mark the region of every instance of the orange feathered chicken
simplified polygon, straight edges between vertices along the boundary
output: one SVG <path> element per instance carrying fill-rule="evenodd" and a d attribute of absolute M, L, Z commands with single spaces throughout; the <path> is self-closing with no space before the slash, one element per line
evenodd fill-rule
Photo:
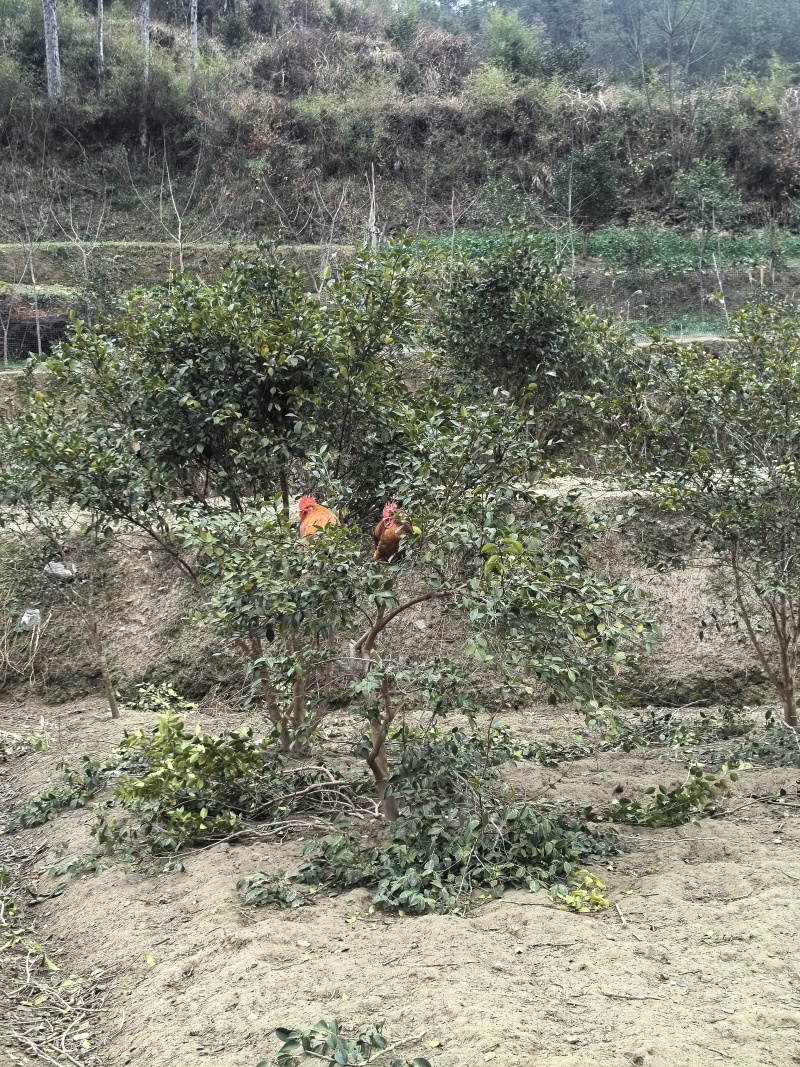
<path fill-rule="evenodd" d="M 328 508 L 318 504 L 313 496 L 305 496 L 300 499 L 299 504 L 300 525 L 299 530 L 300 536 L 306 539 L 310 539 L 326 526 L 338 524 L 338 517 Z"/>
<path fill-rule="evenodd" d="M 388 502 L 383 509 L 383 517 L 381 521 L 376 527 L 373 534 L 375 546 L 374 561 L 386 561 L 399 553 L 402 539 L 412 534 L 412 526 L 406 513 L 394 502 Z"/>

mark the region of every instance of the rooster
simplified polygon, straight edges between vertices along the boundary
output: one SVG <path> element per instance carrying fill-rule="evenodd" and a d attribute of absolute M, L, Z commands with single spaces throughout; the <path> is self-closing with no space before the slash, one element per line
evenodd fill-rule
<path fill-rule="evenodd" d="M 375 528 L 373 536 L 375 545 L 374 561 L 386 561 L 399 553 L 402 539 L 412 534 L 412 526 L 406 513 L 400 509 L 396 502 L 388 502 L 383 509 L 383 517 L 380 523 Z"/>
<path fill-rule="evenodd" d="M 313 537 L 327 525 L 338 525 L 338 518 L 330 509 L 318 504 L 313 496 L 303 496 L 299 502 L 300 525 L 299 530 L 300 536 L 308 540 Z"/>

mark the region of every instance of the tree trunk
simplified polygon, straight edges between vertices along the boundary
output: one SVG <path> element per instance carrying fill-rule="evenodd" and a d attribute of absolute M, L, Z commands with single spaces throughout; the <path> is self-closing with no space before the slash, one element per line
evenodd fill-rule
<path fill-rule="evenodd" d="M 295 680 L 293 688 L 291 719 L 293 728 L 297 730 L 302 726 L 305 718 L 305 710 L 306 684 L 305 679 L 300 678 Z"/>
<path fill-rule="evenodd" d="M 190 7 L 190 36 L 191 58 L 191 66 L 193 73 L 196 73 L 198 65 L 198 4 L 197 0 L 191 0 Z"/>
<path fill-rule="evenodd" d="M 290 739 L 287 727 L 287 719 L 281 712 L 276 693 L 270 677 L 265 671 L 263 664 L 257 664 L 256 661 L 262 659 L 263 649 L 262 640 L 258 637 L 248 639 L 242 638 L 237 640 L 237 645 L 251 665 L 254 689 L 256 685 L 260 688 L 270 722 L 274 725 L 279 735 L 279 746 L 282 752 L 288 752 L 290 748 Z"/>
<path fill-rule="evenodd" d="M 28 245 L 28 270 L 31 280 L 34 306 L 37 347 L 37 355 L 40 362 L 43 357 L 41 326 L 40 312 L 39 308 L 37 279 L 35 265 L 35 251 L 36 247 L 32 235 Z"/>
<path fill-rule="evenodd" d="M 51 105 L 60 104 L 62 97 L 62 88 L 56 4 L 58 0 L 43 0 L 44 32 L 45 42 L 47 89 L 48 100 Z"/>
<path fill-rule="evenodd" d="M 120 719 L 119 708 L 110 675 L 106 654 L 99 633 L 97 622 L 93 615 L 89 615 L 86 621 L 90 639 L 98 661 L 104 688 L 112 719 Z"/>
<path fill-rule="evenodd" d="M 143 51 L 143 60 L 142 77 L 140 91 L 140 106 L 139 137 L 141 149 L 146 152 L 148 145 L 148 127 L 147 118 L 149 87 L 150 31 L 149 19 L 150 13 L 150 0 L 141 0 L 140 17 L 140 41 Z"/>
<path fill-rule="evenodd" d="M 96 45 L 97 67 L 98 94 L 101 99 L 105 96 L 105 69 L 104 46 L 104 0 L 97 0 L 96 27 Z"/>
<path fill-rule="evenodd" d="M 372 749 L 367 757 L 367 761 L 375 779 L 377 792 L 383 815 L 387 822 L 392 823 L 396 822 L 399 817 L 399 807 L 395 797 L 386 795 L 387 786 L 389 778 L 389 767 L 384 745 L 385 739 L 385 731 L 380 718 L 376 717 L 370 721 L 372 744 Z"/>
<path fill-rule="evenodd" d="M 789 621 L 789 610 L 786 597 L 780 597 L 780 611 L 775 617 L 777 625 L 781 672 L 781 685 L 780 689 L 786 724 L 794 729 L 798 728 L 797 706 L 795 688 L 795 681 L 793 665 L 793 653 L 790 646 L 791 640 Z"/>
<path fill-rule="evenodd" d="M 783 700 L 785 723 L 794 729 L 798 731 L 798 719 L 796 697 L 793 682 L 790 689 L 785 692 Z"/>

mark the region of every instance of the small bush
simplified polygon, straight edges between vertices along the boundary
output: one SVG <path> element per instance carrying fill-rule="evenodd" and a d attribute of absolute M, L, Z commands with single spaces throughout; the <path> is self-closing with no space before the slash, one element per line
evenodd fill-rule
<path fill-rule="evenodd" d="M 232 50 L 240 48 L 247 42 L 248 32 L 247 21 L 240 12 L 231 12 L 219 20 L 217 31 L 220 38 L 224 45 Z"/>
<path fill-rule="evenodd" d="M 248 905 L 261 906 L 276 904 L 280 907 L 293 909 L 304 906 L 309 903 L 308 899 L 286 882 L 284 870 L 278 870 L 272 875 L 259 872 L 241 879 L 237 885 L 237 890 L 243 902 Z"/>
<path fill-rule="evenodd" d="M 513 86 L 506 72 L 491 64 L 483 64 L 471 74 L 466 85 L 468 103 L 479 110 L 490 108 L 506 107 L 510 109 L 513 103 L 514 95 Z"/>
<path fill-rule="evenodd" d="M 555 176 L 553 195 L 555 204 L 560 214 L 581 228 L 584 235 L 584 253 L 588 246 L 588 236 L 591 231 L 611 221 L 619 211 L 622 205 L 617 167 L 612 158 L 613 148 L 608 142 L 601 142 L 590 150 L 574 154 L 560 167 Z"/>
<path fill-rule="evenodd" d="M 418 65 L 414 61 L 409 61 L 402 66 L 397 76 L 397 84 L 399 89 L 404 92 L 413 93 L 419 92 L 423 86 L 423 75 Z"/>
<path fill-rule="evenodd" d="M 539 411 L 564 402 L 566 393 L 592 390 L 608 380 L 608 353 L 618 341 L 595 316 L 578 308 L 569 282 L 559 271 L 547 246 L 539 236 L 515 227 L 499 248 L 491 249 L 477 259 L 459 261 L 453 272 L 450 288 L 441 307 L 438 328 L 438 340 L 457 374 L 477 377 L 481 382 L 509 391 L 516 399 L 526 393 Z"/>
<path fill-rule="evenodd" d="M 126 811 L 124 818 L 113 823 L 102 816 L 98 832 L 99 841 L 110 851 L 121 843 L 147 847 L 156 852 L 173 851 L 193 841 L 206 840 L 232 833 L 238 828 L 243 814 L 255 815 L 264 800 L 264 785 L 278 770 L 276 758 L 266 745 L 255 741 L 249 730 L 211 735 L 188 730 L 176 715 L 168 712 L 159 716 L 159 724 L 150 737 L 140 730 L 126 737 L 118 751 L 140 767 L 139 773 L 127 774 L 120 778 L 115 791 L 116 800 Z"/>
<path fill-rule="evenodd" d="M 727 762 L 744 761 L 758 765 L 774 767 L 793 767 L 800 768 L 800 735 L 775 717 L 775 711 L 769 707 L 765 714 L 765 729 L 754 736 L 740 743 L 727 757 Z"/>
<path fill-rule="evenodd" d="M 715 813 L 714 799 L 729 788 L 729 783 L 735 782 L 739 776 L 734 772 L 728 772 L 727 766 L 722 768 L 722 774 L 706 773 L 701 765 L 693 763 L 684 783 L 669 790 L 663 785 L 650 787 L 644 792 L 652 798 L 648 804 L 626 798 L 615 799 L 609 809 L 602 817 L 606 820 L 640 826 L 657 827 L 677 826 L 696 821 L 699 814 L 711 814 Z"/>
<path fill-rule="evenodd" d="M 542 64 L 541 38 L 536 30 L 522 20 L 516 12 L 505 13 L 496 9 L 490 15 L 484 27 L 483 32 L 486 51 L 492 63 L 513 75 L 528 77 L 534 76 L 540 71 Z"/>
<path fill-rule="evenodd" d="M 274 1059 L 260 1061 L 257 1067 L 292 1067 L 300 1062 L 299 1057 L 305 1058 L 304 1054 L 323 1061 L 330 1067 L 347 1067 L 365 1064 L 373 1058 L 373 1053 L 378 1052 L 375 1058 L 391 1047 L 381 1032 L 382 1024 L 370 1025 L 351 1039 L 343 1037 L 343 1024 L 337 1019 L 332 1021 L 322 1020 L 303 1030 L 284 1028 L 279 1028 L 274 1032 L 282 1044 Z M 393 1060 L 390 1067 L 432 1067 L 426 1058 L 416 1057 L 412 1060 Z"/>
<path fill-rule="evenodd" d="M 113 797 L 99 812 L 94 834 L 108 853 L 125 848 L 135 854 L 175 852 L 190 845 L 235 834 L 249 822 L 284 822 L 298 811 L 318 811 L 329 815 L 337 810 L 340 795 L 350 798 L 368 790 L 363 779 L 347 780 L 338 772 L 315 767 L 286 769 L 284 761 L 270 741 L 255 739 L 249 729 L 212 735 L 203 733 L 199 727 L 190 731 L 173 711 L 160 715 L 158 726 L 148 735 L 141 730 L 127 736 L 111 759 L 119 775 Z M 114 809 L 120 813 L 116 818 L 110 814 Z"/>
<path fill-rule="evenodd" d="M 94 798 L 107 783 L 109 774 L 116 765 L 115 759 L 101 763 L 84 756 L 79 770 L 75 769 L 64 763 L 57 765 L 62 774 L 62 785 L 47 787 L 38 799 L 25 802 L 12 810 L 6 821 L 6 831 L 11 833 L 21 829 L 37 826 L 53 820 L 63 811 L 84 808 Z"/>
<path fill-rule="evenodd" d="M 572 818 L 540 812 L 513 799 L 500 781 L 498 767 L 505 753 L 494 754 L 482 739 L 454 730 L 444 738 L 436 736 L 406 750 L 389 787 L 408 813 L 388 829 L 386 841 L 379 846 L 366 845 L 358 833 L 345 828 L 337 831 L 324 843 L 314 842 L 307 849 L 308 858 L 298 875 L 301 881 L 343 890 L 362 885 L 375 890 L 374 902 L 385 909 L 413 913 L 465 911 L 471 900 L 501 895 L 505 889 L 560 886 L 565 895 L 573 874 L 594 856 L 611 854 L 617 848 L 613 837 L 601 835 Z"/>
<path fill-rule="evenodd" d="M 281 0 L 251 0 L 248 9 L 247 21 L 250 29 L 257 33 L 264 34 L 269 34 L 282 28 L 286 17 L 286 4 Z"/>
<path fill-rule="evenodd" d="M 726 174 L 719 161 L 699 161 L 691 169 L 680 171 L 675 178 L 675 193 L 677 201 L 686 209 L 687 221 L 705 231 L 734 228 L 739 221 L 742 210 L 741 198 L 732 178 Z"/>

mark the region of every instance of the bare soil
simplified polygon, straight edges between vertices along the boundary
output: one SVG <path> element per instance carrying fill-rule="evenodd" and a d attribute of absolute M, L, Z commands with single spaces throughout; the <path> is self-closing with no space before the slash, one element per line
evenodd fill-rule
<path fill-rule="evenodd" d="M 400 917 L 370 911 L 370 893 L 358 890 L 293 911 L 242 909 L 235 892 L 237 878 L 255 871 L 294 870 L 305 846 L 302 840 L 253 839 L 186 853 L 183 873 L 144 873 L 113 859 L 99 873 L 67 878 L 61 893 L 34 908 L 39 938 L 65 973 L 102 986 L 106 1009 L 90 1017 L 98 1064 L 138 1067 L 252 1067 L 276 1050 L 275 1026 L 301 1026 L 336 1017 L 352 1028 L 382 1020 L 399 1056 L 424 1055 L 440 1067 L 564 1067 L 568 1065 L 698 1067 L 729 1061 L 743 1067 L 789 1067 L 800 1062 L 800 957 L 795 942 L 800 920 L 800 801 L 797 769 L 745 771 L 722 816 L 676 829 L 622 830 L 628 851 L 596 869 L 616 906 L 597 915 L 581 916 L 555 909 L 544 894 L 516 892 L 472 910 L 467 916 Z M 0 726 L 20 732 L 44 727 L 52 737 L 49 748 L 0 765 L 0 806 L 38 795 L 60 760 L 101 754 L 118 743 L 123 730 L 152 725 L 152 717 L 129 711 L 114 724 L 96 699 L 53 707 L 0 705 Z M 558 796 L 602 807 L 620 782 L 631 796 L 651 784 L 682 781 L 686 768 L 670 760 L 670 751 L 649 749 L 632 753 L 608 753 L 548 771 L 529 763 L 508 769 L 509 782 L 533 797 L 553 778 Z M 0 839 L 0 848 L 35 855 L 40 870 L 53 861 L 57 845 L 67 841 L 67 856 L 91 848 L 89 811 L 65 813 L 49 825 Z M 543 708 L 506 717 L 512 733 L 539 738 L 569 737 L 579 721 L 561 709 Z M 0 996 L 0 1064 L 33 1064 L 6 1034 Z M 230 716 L 212 708 L 197 715 L 209 731 L 231 724 Z M 782 804 L 755 802 L 749 795 L 777 794 L 782 787 L 787 794 Z M 54 881 L 42 873 L 39 891 L 53 890 Z M 56 1064 L 83 1062 L 54 1054 Z"/>

